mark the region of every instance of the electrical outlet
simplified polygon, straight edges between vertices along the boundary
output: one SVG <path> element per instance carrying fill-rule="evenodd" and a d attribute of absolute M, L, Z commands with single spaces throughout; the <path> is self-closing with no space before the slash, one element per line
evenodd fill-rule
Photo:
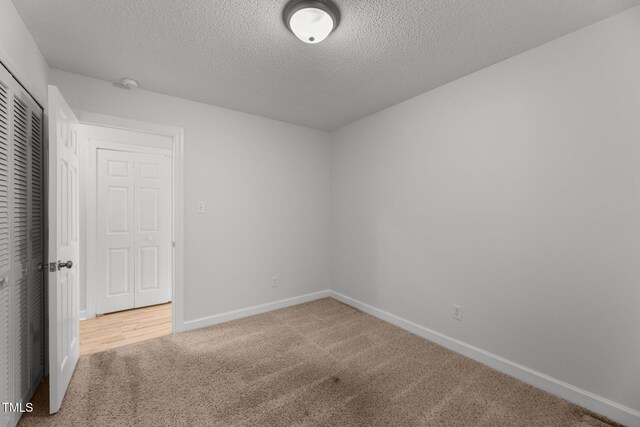
<path fill-rule="evenodd" d="M 200 214 L 204 214 L 206 211 L 206 205 L 205 201 L 198 201 L 197 204 L 197 213 Z"/>
<path fill-rule="evenodd" d="M 278 287 L 278 278 L 277 276 L 273 276 L 272 279 L 272 287 Z"/>
<path fill-rule="evenodd" d="M 462 321 L 463 319 L 463 311 L 461 306 L 453 304 L 453 318 L 459 321 Z"/>

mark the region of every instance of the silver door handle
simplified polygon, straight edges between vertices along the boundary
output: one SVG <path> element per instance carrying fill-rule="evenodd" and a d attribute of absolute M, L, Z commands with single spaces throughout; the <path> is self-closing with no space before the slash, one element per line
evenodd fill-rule
<path fill-rule="evenodd" d="M 57 264 L 58 270 L 61 270 L 63 268 L 71 269 L 73 265 L 72 260 L 71 262 L 70 260 L 66 262 L 58 261 L 58 266 Z"/>

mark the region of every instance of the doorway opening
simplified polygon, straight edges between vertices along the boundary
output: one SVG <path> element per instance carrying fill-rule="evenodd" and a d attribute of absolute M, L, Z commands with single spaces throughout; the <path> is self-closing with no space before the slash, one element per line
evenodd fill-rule
<path fill-rule="evenodd" d="M 181 130 L 87 113 L 78 112 L 78 121 L 80 173 L 79 185 L 81 265 L 86 267 L 80 273 L 80 355 L 90 354 L 170 334 L 175 330 L 175 320 L 178 267 L 175 251 L 180 232 L 176 227 L 176 216 L 179 212 L 176 179 L 178 171 L 178 142 L 181 143 Z"/>

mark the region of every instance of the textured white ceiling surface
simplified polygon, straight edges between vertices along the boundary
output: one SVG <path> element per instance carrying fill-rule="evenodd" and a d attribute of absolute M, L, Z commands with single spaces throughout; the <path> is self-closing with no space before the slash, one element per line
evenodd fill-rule
<path fill-rule="evenodd" d="M 286 0 L 13 0 L 51 67 L 115 82 L 126 76 L 137 79 L 142 88 L 323 130 L 332 130 L 392 105 L 639 4 L 640 0 L 335 0 L 341 11 L 341 25 L 323 42 L 316 45 L 304 44 L 288 31 L 281 19 Z"/>

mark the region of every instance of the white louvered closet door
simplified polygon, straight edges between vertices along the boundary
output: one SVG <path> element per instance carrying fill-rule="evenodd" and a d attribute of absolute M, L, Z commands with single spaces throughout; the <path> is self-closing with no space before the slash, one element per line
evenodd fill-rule
<path fill-rule="evenodd" d="M 11 335 L 10 306 L 10 231 L 9 202 L 10 178 L 10 91 L 7 82 L 8 73 L 0 66 L 0 402 L 9 402 L 13 396 L 11 385 L 11 364 L 12 356 L 10 350 Z M 9 414 L 0 410 L 0 426 L 8 425 L 10 421 Z"/>
<path fill-rule="evenodd" d="M 17 401 L 21 401 L 27 396 L 29 385 L 29 372 L 28 368 L 30 363 L 29 345 L 28 286 L 29 279 L 28 226 L 28 197 L 29 155 L 28 151 L 29 133 L 29 115 L 27 105 L 14 93 L 12 118 L 13 126 L 12 156 L 13 164 L 11 169 L 12 181 L 12 192 L 11 209 L 13 262 L 12 269 L 14 291 L 12 307 L 15 311 L 14 321 L 15 347 L 15 386 Z"/>
<path fill-rule="evenodd" d="M 44 377 L 45 344 L 44 323 L 44 273 L 38 269 L 38 264 L 45 263 L 44 256 L 44 200 L 43 191 L 44 159 L 43 143 L 44 137 L 42 112 L 31 111 L 31 141 L 30 196 L 30 211 L 29 215 L 30 225 L 29 237 L 31 252 L 29 268 L 32 273 L 30 277 L 30 299 L 31 339 L 32 347 L 30 353 L 32 357 L 31 362 L 31 381 L 34 393 L 40 378 Z"/>
<path fill-rule="evenodd" d="M 30 96 L 4 68 L 0 65 L 0 402 L 24 403 L 30 399 L 44 372 L 44 303 L 43 274 L 38 268 L 38 264 L 43 262 L 42 149 L 42 110 Z M 9 425 L 16 421 L 17 414 L 0 411 L 0 426 Z"/>

